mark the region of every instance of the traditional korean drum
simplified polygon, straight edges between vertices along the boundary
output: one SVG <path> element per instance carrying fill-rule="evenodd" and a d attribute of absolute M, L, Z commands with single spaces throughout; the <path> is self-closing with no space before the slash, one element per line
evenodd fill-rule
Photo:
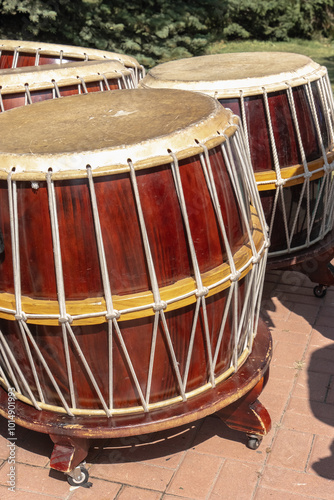
<path fill-rule="evenodd" d="M 5 111 L 17 107 L 49 99 L 91 92 L 134 88 L 136 84 L 133 76 L 133 72 L 123 66 L 120 62 L 111 60 L 103 60 L 101 61 L 94 61 L 71 63 L 60 65 L 56 64 L 33 67 L 26 67 L 7 70 L 0 70 L 0 110 Z"/>
<path fill-rule="evenodd" d="M 110 59 L 118 61 L 133 72 L 133 77 L 137 85 L 139 81 L 145 74 L 145 70 L 134 57 L 128 55 L 107 51 L 89 48 L 28 41 L 12 40 L 0 40 L 0 69 L 45 65 L 46 64 L 59 64 L 71 62 L 78 62 L 82 61 Z"/>
<path fill-rule="evenodd" d="M 269 332 L 258 320 L 268 243 L 263 212 L 239 127 L 239 119 L 209 96 L 175 90 L 140 90 L 136 89 L 88 94 L 44 102 L 12 110 L 0 115 L 2 142 L 0 157 L 0 225 L 2 236 L 0 269 L 0 380 L 3 388 L 14 392 L 17 398 L 16 423 L 51 434 L 56 446 L 50 465 L 67 473 L 78 464 L 72 461 L 79 453 L 75 438 L 133 435 L 179 425 L 236 404 L 224 417 L 229 425 L 256 435 L 264 434 L 270 427 L 270 418 L 259 402 L 253 411 L 238 410 L 238 400 L 242 397 L 242 404 L 254 402 L 264 383 L 271 352 Z M 64 446 L 72 446 L 71 460 L 58 458 Z M 188 113 L 179 113 L 180 101 Z M 13 141 L 13 131 L 21 130 Z"/>
<path fill-rule="evenodd" d="M 222 54 L 185 59 L 162 64 L 150 70 L 140 86 L 147 88 L 171 88 L 198 91 L 214 96 L 224 105 L 241 117 L 246 138 L 248 153 L 251 160 L 268 225 L 271 244 L 269 254 L 271 258 L 298 252 L 320 241 L 332 230 L 334 202 L 333 162 L 334 156 L 333 118 L 334 114 L 333 96 L 326 68 L 319 65 L 306 56 L 288 53 L 244 53 Z"/>

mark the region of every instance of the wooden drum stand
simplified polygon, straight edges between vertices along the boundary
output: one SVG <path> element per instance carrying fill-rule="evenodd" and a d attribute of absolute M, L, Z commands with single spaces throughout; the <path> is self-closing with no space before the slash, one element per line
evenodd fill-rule
<path fill-rule="evenodd" d="M 331 261 L 334 257 L 334 228 L 325 238 L 316 244 L 311 246 L 307 249 L 301 250 L 290 255 L 286 255 L 279 257 L 269 258 L 267 262 L 267 269 L 273 269 L 294 271 L 302 273 L 308 277 L 313 283 L 318 283 L 313 290 L 315 297 L 322 298 L 326 295 L 327 287 L 334 285 L 334 267 Z"/>

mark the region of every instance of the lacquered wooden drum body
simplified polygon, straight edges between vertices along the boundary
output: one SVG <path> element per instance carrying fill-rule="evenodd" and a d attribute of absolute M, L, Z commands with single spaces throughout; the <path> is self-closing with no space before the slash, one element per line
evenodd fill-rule
<path fill-rule="evenodd" d="M 238 126 L 238 118 L 207 96 L 172 90 L 118 90 L 49 101 L 3 113 L 0 117 L 3 150 L 1 154 L 0 225 L 3 240 L 0 269 L 0 374 L 3 387 L 14 386 L 18 398 L 38 408 L 75 415 L 119 415 L 152 411 L 182 403 L 201 393 L 205 394 L 236 371 L 250 354 L 256 332 L 268 241 L 265 234 L 265 222 L 258 194 Z M 13 142 L 10 131 L 19 128 L 26 130 Z M 187 113 L 180 116 L 178 102 L 186 106 Z M 157 111 L 152 111 L 152 102 L 160 102 Z"/>
<path fill-rule="evenodd" d="M 236 53 L 198 57 L 166 63 L 151 69 L 140 86 L 151 88 L 176 88 L 201 92 L 214 96 L 225 106 L 241 117 L 248 145 L 248 149 L 270 232 L 271 246 L 269 252 L 270 257 L 297 251 L 321 240 L 332 229 L 334 201 L 333 191 L 334 187 L 332 172 L 334 155 L 333 120 L 334 112 L 333 97 L 326 68 L 320 66 L 309 58 L 298 54 L 280 53 Z"/>
<path fill-rule="evenodd" d="M 16 68 L 20 67 L 37 66 L 48 64 L 58 64 L 74 62 L 79 62 L 91 60 L 99 60 L 110 59 L 118 61 L 133 72 L 133 77 L 137 83 L 145 74 L 145 70 L 134 57 L 118 53 L 89 48 L 29 41 L 13 40 L 0 40 L 0 69 Z"/>
<path fill-rule="evenodd" d="M 69 63 L 60 65 L 46 65 L 34 67 L 0 70 L 0 111 L 6 111 L 10 109 L 50 99 L 93 92 L 120 89 L 128 89 L 135 88 L 136 84 L 133 76 L 133 72 L 123 66 L 120 62 L 111 60 Z"/>

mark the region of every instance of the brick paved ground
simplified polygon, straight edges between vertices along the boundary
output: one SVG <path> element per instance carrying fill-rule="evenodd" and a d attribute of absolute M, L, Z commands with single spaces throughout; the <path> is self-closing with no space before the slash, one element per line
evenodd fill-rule
<path fill-rule="evenodd" d="M 0 417 L 0 499 L 5 500 L 41 500 L 49 498 L 68 500 L 180 500 L 184 499 L 201 500 L 297 500 L 302 499 L 333 500 L 334 494 L 334 289 L 328 289 L 325 299 L 314 298 L 312 291 L 313 286 L 306 277 L 296 273 L 272 271 L 266 277 L 262 313 L 273 334 L 274 350 L 269 381 L 260 399 L 270 412 L 273 424 L 272 429 L 256 452 L 245 447 L 245 436 L 230 430 L 215 417 L 210 417 L 187 426 L 169 431 L 127 439 L 98 442 L 91 448 L 87 461 L 93 487 L 89 489 L 70 487 L 62 474 L 48 469 L 52 445 L 48 436 L 17 428 L 16 467 L 16 493 L 8 490 L 8 470 L 7 422 Z"/>

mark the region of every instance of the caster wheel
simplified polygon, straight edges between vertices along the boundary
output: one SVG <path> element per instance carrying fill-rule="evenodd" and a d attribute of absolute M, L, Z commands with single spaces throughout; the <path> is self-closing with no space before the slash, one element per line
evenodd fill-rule
<path fill-rule="evenodd" d="M 260 446 L 262 439 L 262 437 L 261 436 L 251 435 L 248 437 L 247 447 L 250 449 L 255 450 Z"/>
<path fill-rule="evenodd" d="M 75 477 L 68 475 L 67 478 L 68 483 L 72 486 L 82 486 L 86 484 L 88 482 L 89 474 L 88 470 L 83 467 L 77 468 L 81 470 L 77 471 L 76 469 L 73 471 Z"/>
<path fill-rule="evenodd" d="M 328 288 L 324 285 L 318 285 L 314 287 L 313 292 L 316 298 L 322 298 L 326 295 L 327 289 Z"/>

